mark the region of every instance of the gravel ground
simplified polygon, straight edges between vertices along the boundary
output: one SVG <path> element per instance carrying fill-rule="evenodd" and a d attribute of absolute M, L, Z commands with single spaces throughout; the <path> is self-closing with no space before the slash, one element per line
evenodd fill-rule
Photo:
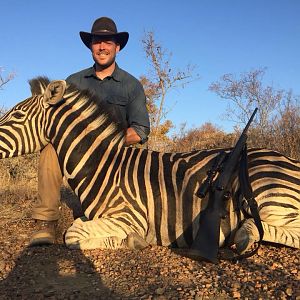
<path fill-rule="evenodd" d="M 61 238 L 58 244 L 52 246 L 31 248 L 27 247 L 31 230 L 32 222 L 24 213 L 29 205 L 25 203 L 2 203 L 0 211 L 2 215 L 0 223 L 1 232 L 0 241 L 0 299 L 130 299 L 281 299 L 295 299 L 300 300 L 300 272 L 299 268 L 300 250 L 267 244 L 262 245 L 259 253 L 252 258 L 234 263 L 222 260 L 217 264 L 212 264 L 202 261 L 198 262 L 182 256 L 169 249 L 161 247 L 149 247 L 142 251 L 120 250 L 115 251 L 103 250 L 95 250 L 83 251 L 67 249 L 63 244 Z M 67 212 L 60 225 L 61 233 L 70 223 L 73 217 L 65 207 Z M 11 208 L 14 212 L 14 219 L 7 212 Z"/>

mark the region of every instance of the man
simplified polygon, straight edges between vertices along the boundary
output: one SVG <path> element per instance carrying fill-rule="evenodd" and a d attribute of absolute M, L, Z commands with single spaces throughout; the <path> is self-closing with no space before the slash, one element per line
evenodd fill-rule
<path fill-rule="evenodd" d="M 115 61 L 117 53 L 124 48 L 127 43 L 129 36 L 128 32 L 118 32 L 114 21 L 106 17 L 101 17 L 94 22 L 90 33 L 86 32 L 80 32 L 80 36 L 83 42 L 91 51 L 94 62 L 93 66 L 69 76 L 66 81 L 74 84 L 81 89 L 87 89 L 100 97 L 101 101 L 107 102 L 118 119 L 126 128 L 125 143 L 127 146 L 139 143 L 144 144 L 147 140 L 150 130 L 149 118 L 146 106 L 145 94 L 142 86 L 140 82 L 130 74 L 119 68 Z M 31 236 L 30 246 L 52 244 L 56 242 L 55 231 L 57 221 L 59 218 L 60 194 L 60 189 L 62 182 L 62 176 L 57 157 L 52 145 L 48 144 L 41 152 L 39 165 L 38 184 L 38 200 L 36 205 L 33 210 L 32 216 L 35 221 L 36 231 Z"/>

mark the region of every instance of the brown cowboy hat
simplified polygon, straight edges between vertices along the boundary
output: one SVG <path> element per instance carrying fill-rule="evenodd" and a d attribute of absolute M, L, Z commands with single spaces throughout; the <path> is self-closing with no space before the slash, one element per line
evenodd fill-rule
<path fill-rule="evenodd" d="M 117 32 L 117 28 L 115 22 L 111 19 L 107 17 L 101 17 L 96 20 L 93 25 L 91 31 L 91 33 L 87 32 L 80 31 L 80 36 L 84 44 L 89 48 L 90 48 L 91 41 L 93 36 L 101 36 L 109 38 L 109 37 L 113 37 L 120 46 L 120 50 L 126 46 L 129 37 L 129 33 L 127 32 Z"/>

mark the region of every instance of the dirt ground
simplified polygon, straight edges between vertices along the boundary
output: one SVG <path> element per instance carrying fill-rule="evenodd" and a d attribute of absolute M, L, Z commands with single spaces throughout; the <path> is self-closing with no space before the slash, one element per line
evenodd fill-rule
<path fill-rule="evenodd" d="M 31 203 L 26 198 L 21 201 L 12 195 L 4 195 L 0 192 L 0 211 L 1 215 L 0 224 L 1 231 L 0 240 L 0 299 L 123 299 L 273 299 L 295 299 L 300 300 L 300 250 L 293 249 L 277 245 L 263 244 L 257 255 L 251 258 L 235 263 L 223 260 L 216 264 L 193 260 L 182 256 L 170 249 L 159 247 L 150 247 L 141 251 L 121 250 L 113 251 L 105 250 L 92 250 L 88 251 L 70 250 L 65 247 L 62 241 L 62 232 L 72 223 L 72 214 L 65 204 L 63 208 L 63 217 L 60 223 L 60 242 L 56 245 L 45 247 L 27 248 L 32 224 L 29 216 Z"/>

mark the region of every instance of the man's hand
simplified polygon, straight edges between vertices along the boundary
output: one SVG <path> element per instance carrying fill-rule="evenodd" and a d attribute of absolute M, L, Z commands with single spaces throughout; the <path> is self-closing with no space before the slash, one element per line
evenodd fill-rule
<path fill-rule="evenodd" d="M 142 140 L 141 139 L 140 137 L 133 128 L 129 127 L 126 132 L 125 139 L 125 145 L 127 146 L 138 143 Z"/>

